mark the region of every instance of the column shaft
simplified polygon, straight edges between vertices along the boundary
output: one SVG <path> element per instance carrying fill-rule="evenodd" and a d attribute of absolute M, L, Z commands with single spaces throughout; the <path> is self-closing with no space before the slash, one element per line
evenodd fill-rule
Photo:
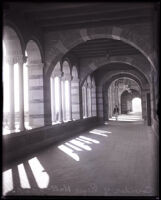
<path fill-rule="evenodd" d="M 87 94 L 88 90 L 86 86 L 85 89 L 85 116 L 88 117 L 88 94 L 87 96 L 88 92 Z"/>
<path fill-rule="evenodd" d="M 60 101 L 59 110 L 59 121 L 62 122 L 63 120 L 63 115 L 62 102 L 62 92 L 61 81 L 61 77 L 59 77 L 59 84 L 60 88 L 59 97 Z"/>
<path fill-rule="evenodd" d="M 65 97 L 65 80 L 62 80 L 61 84 L 62 88 L 62 107 L 63 113 L 62 111 L 63 115 L 62 117 L 64 122 L 66 119 L 66 110 Z"/>
<path fill-rule="evenodd" d="M 55 78 L 52 78 L 52 83 L 51 81 L 52 87 L 52 92 L 51 90 L 52 99 L 53 103 L 52 101 L 52 119 L 54 123 L 56 121 L 55 112 Z"/>
<path fill-rule="evenodd" d="M 10 112 L 9 117 L 9 128 L 10 130 L 14 130 L 15 128 L 15 115 L 14 100 L 14 64 L 10 64 L 9 67 L 9 84 L 10 86 L 9 97 L 10 104 L 9 111 L 10 109 L 9 114 Z"/>
<path fill-rule="evenodd" d="M 72 102 L 71 94 L 72 96 L 71 91 L 71 81 L 69 79 L 69 119 L 71 122 L 72 118 L 72 104 L 71 106 Z"/>
<path fill-rule="evenodd" d="M 20 131 L 23 131 L 25 129 L 24 124 L 24 89 L 23 85 L 24 87 L 23 76 L 23 62 L 21 63 L 19 63 L 19 108 L 20 124 Z"/>

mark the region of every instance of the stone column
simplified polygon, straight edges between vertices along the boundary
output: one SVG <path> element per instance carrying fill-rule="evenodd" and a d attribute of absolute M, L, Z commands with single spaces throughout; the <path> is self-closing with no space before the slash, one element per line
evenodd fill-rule
<path fill-rule="evenodd" d="M 90 109 L 90 115 L 92 118 L 92 85 L 90 88 L 90 104 L 91 102 Z"/>
<path fill-rule="evenodd" d="M 71 91 L 71 77 L 69 80 L 69 119 L 71 122 L 72 118 L 72 107 L 71 102 L 72 104 Z"/>
<path fill-rule="evenodd" d="M 143 118 L 145 123 L 147 123 L 147 96 L 146 92 L 147 94 L 146 90 L 142 90 L 141 93 L 142 107 L 142 118 Z"/>
<path fill-rule="evenodd" d="M 25 130 L 24 121 L 24 89 L 23 74 L 23 60 L 21 60 L 18 62 L 19 66 L 19 109 L 20 125 L 20 131 L 24 131 Z"/>
<path fill-rule="evenodd" d="M 80 106 L 83 106 L 81 105 L 80 105 L 82 101 L 80 101 L 80 97 L 82 90 L 79 94 L 79 79 L 75 77 L 74 76 L 71 82 L 71 102 L 72 110 L 71 108 L 72 114 L 72 119 L 80 119 Z"/>
<path fill-rule="evenodd" d="M 85 88 L 85 116 L 88 117 L 88 100 L 87 95 L 88 97 L 87 93 L 88 91 L 87 87 L 88 89 L 88 85 L 86 85 Z"/>
<path fill-rule="evenodd" d="M 9 108 L 9 128 L 10 130 L 14 130 L 15 128 L 15 114 L 14 99 L 14 63 L 15 65 L 13 58 L 9 58 L 8 57 L 7 62 L 9 66 L 9 89 L 10 87 L 9 96 L 10 103 Z"/>

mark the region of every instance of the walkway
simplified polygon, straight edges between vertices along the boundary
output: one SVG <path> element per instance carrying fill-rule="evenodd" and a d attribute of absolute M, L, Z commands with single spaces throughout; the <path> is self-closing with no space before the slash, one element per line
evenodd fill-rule
<path fill-rule="evenodd" d="M 48 147 L 48 148 L 32 155 L 4 169 L 3 176 L 5 178 L 4 183 L 4 193 L 10 195 L 80 195 L 123 196 L 140 195 L 147 196 L 156 195 L 156 150 L 156 138 L 152 132 L 150 127 L 144 125 L 143 122 L 121 122 L 111 121 L 108 125 L 100 126 L 92 130 L 83 133 L 62 143 Z"/>

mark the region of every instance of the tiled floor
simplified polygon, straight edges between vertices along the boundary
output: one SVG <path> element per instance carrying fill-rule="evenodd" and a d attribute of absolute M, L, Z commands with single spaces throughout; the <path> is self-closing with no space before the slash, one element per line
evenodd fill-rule
<path fill-rule="evenodd" d="M 87 195 L 116 196 L 147 196 L 156 195 L 156 188 L 157 172 L 156 168 L 157 164 L 156 154 L 157 139 L 152 132 L 150 127 L 144 125 L 143 122 L 137 121 L 133 122 L 119 121 L 110 121 L 108 125 L 98 127 L 93 130 L 82 133 L 75 138 L 71 138 L 59 144 L 51 146 L 46 149 L 20 161 L 5 169 L 3 173 L 4 181 L 3 180 L 4 194 L 9 195 L 77 195 L 82 196 Z"/>

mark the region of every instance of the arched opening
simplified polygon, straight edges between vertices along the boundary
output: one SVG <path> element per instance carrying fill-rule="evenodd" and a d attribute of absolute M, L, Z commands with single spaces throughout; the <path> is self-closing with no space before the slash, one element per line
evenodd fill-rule
<path fill-rule="evenodd" d="M 142 111 L 142 109 L 141 98 L 136 97 L 132 99 L 132 112 L 139 113 L 143 112 Z"/>
<path fill-rule="evenodd" d="M 90 75 L 89 75 L 84 82 L 82 86 L 82 98 L 83 114 L 83 118 L 89 117 L 96 116 L 96 91 L 94 78 L 92 79 L 94 80 L 92 80 Z"/>
<path fill-rule="evenodd" d="M 129 91 L 124 91 L 121 96 L 121 114 L 129 114 L 127 113 L 132 112 L 132 97 L 131 93 L 127 92 Z"/>
<path fill-rule="evenodd" d="M 87 79 L 87 113 L 88 117 L 91 117 L 92 113 L 92 108 L 91 105 L 92 107 L 91 99 L 92 101 L 91 92 L 91 76 L 88 76 Z"/>
<path fill-rule="evenodd" d="M 51 108 L 52 122 L 53 124 L 57 123 L 61 121 L 61 77 L 60 79 L 61 75 L 61 71 L 60 62 L 58 62 L 53 71 L 52 75 L 50 79 L 51 98 Z"/>
<path fill-rule="evenodd" d="M 3 134 L 5 134 L 9 131 L 6 130 L 9 130 L 9 123 L 8 118 L 9 120 L 10 104 L 10 100 L 9 95 L 10 97 L 9 91 L 10 93 L 9 77 L 9 66 L 6 62 L 5 60 L 6 54 L 7 54 L 5 44 L 3 40 Z"/>
<path fill-rule="evenodd" d="M 71 89 L 71 82 L 70 67 L 68 62 L 66 61 L 64 61 L 62 65 L 62 67 L 63 77 L 61 81 L 62 91 L 62 101 L 63 117 L 63 121 L 70 121 L 71 119 L 71 91 L 70 93 Z"/>
<path fill-rule="evenodd" d="M 108 92 L 108 112 L 109 120 L 129 121 L 134 121 L 143 119 L 142 118 L 142 103 L 140 98 L 141 96 L 141 90 L 138 84 L 133 80 L 129 78 L 124 77 L 113 81 L 109 87 Z M 137 105 L 136 100 L 139 98 L 140 100 L 140 107 L 138 108 L 136 108 L 138 104 Z M 117 104 L 118 110 L 118 115 L 116 118 L 116 112 L 115 114 L 116 109 L 115 108 Z M 133 105 L 135 102 L 135 107 L 134 109 Z M 134 98 L 134 103 L 132 101 Z M 135 111 L 139 109 L 139 111 Z"/>
<path fill-rule="evenodd" d="M 92 89 L 91 94 L 92 95 L 91 97 L 92 101 L 91 99 L 92 109 L 92 116 L 96 116 L 97 115 L 96 104 L 96 86 L 94 77 L 92 77 L 92 87 L 91 91 Z"/>

